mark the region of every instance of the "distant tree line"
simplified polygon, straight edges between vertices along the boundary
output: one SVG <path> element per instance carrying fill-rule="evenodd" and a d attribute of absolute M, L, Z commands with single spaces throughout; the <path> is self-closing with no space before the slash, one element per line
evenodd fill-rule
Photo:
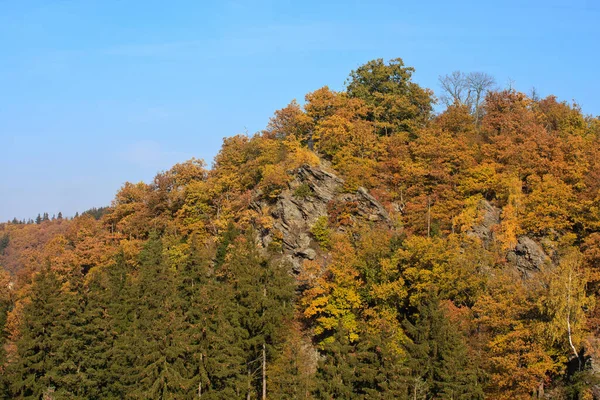
<path fill-rule="evenodd" d="M 42 222 L 69 219 L 68 217 L 64 218 L 62 212 L 59 211 L 57 214 L 54 214 L 50 217 L 48 212 L 39 213 L 35 219 L 18 219 L 15 217 L 7 223 L 16 224 L 41 224 Z M 83 215 L 89 215 L 93 217 L 98 221 L 109 209 L 109 207 L 98 207 L 100 208 L 93 207 L 80 214 Z M 76 218 L 80 216 L 79 212 L 76 212 L 73 218 Z"/>

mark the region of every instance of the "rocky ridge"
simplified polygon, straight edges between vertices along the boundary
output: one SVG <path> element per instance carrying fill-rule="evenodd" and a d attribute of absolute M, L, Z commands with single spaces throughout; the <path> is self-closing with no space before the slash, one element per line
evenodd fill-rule
<path fill-rule="evenodd" d="M 256 199 L 251 206 L 265 217 L 273 218 L 272 227 L 259 229 L 258 243 L 264 250 L 275 244 L 280 246 L 282 259 L 290 263 L 294 272 L 300 273 L 304 260 L 314 260 L 322 253 L 319 244 L 310 231 L 320 217 L 330 218 L 330 208 L 332 204 L 352 206 L 352 222 L 369 221 L 373 223 L 381 223 L 391 226 L 391 220 L 387 211 L 365 188 L 361 187 L 353 193 L 344 192 L 344 180 L 329 170 L 324 164 L 317 166 L 305 165 L 292 172 L 293 178 L 273 203 L 268 203 L 264 200 Z M 509 265 L 517 269 L 525 279 L 531 278 L 545 266 L 557 263 L 549 256 L 537 241 L 528 236 L 519 236 L 515 247 L 506 253 L 506 259 Z M 482 218 L 467 234 L 480 239 L 484 247 L 489 248 L 496 239 L 496 229 L 501 222 L 502 210 L 483 199 L 478 207 Z M 345 230 L 342 225 L 336 230 Z"/>
<path fill-rule="evenodd" d="M 330 216 L 329 209 L 332 204 L 345 205 L 351 205 L 352 212 L 351 219 L 355 221 L 368 221 L 392 225 L 387 211 L 366 189 L 361 187 L 355 193 L 347 193 L 343 192 L 344 181 L 333 173 L 326 170 L 324 166 L 314 166 L 304 165 L 293 172 L 294 178 L 276 199 L 275 203 L 267 207 L 264 201 L 254 202 L 253 208 L 264 213 L 266 209 L 274 221 L 272 227 L 260 230 L 258 241 L 263 248 L 267 248 L 277 241 L 281 242 L 282 258 L 290 263 L 294 272 L 299 273 L 302 268 L 303 261 L 316 259 L 320 251 L 318 243 L 310 232 L 319 218 Z M 343 230 L 343 226 L 337 229 Z"/>

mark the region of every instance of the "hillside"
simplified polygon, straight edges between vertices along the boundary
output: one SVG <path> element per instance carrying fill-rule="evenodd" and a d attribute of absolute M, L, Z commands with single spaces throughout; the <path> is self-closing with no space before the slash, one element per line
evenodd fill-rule
<path fill-rule="evenodd" d="M 0 398 L 104 398 L 441 399 L 600 399 L 598 306 L 595 299 L 600 286 L 600 119 L 584 115 L 577 105 L 558 101 L 555 97 L 533 98 L 513 90 L 483 90 L 475 103 L 456 96 L 442 113 L 434 113 L 434 93 L 412 81 L 413 70 L 398 59 L 386 63 L 376 59 L 351 72 L 345 91 L 336 92 L 324 87 L 306 95 L 303 106 L 294 101 L 276 112 L 265 129 L 251 137 L 240 135 L 226 139 L 211 169 L 201 160 L 191 159 L 157 174 L 152 183 L 125 183 L 108 209 L 67 219 L 0 224 L 0 341 Z"/>

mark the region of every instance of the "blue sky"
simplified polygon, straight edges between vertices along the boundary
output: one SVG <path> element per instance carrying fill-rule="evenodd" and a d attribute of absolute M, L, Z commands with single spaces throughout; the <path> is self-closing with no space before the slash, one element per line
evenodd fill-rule
<path fill-rule="evenodd" d="M 439 93 L 438 76 L 455 70 L 488 72 L 504 87 L 511 80 L 517 89 L 528 92 L 534 85 L 541 95 L 556 94 L 561 100 L 578 100 L 586 113 L 600 115 L 600 80 L 596 74 L 600 51 L 600 7 L 596 0 L 494 1 L 257 1 L 41 0 L 0 1 L 0 220 L 35 217 L 38 212 L 73 214 L 91 207 L 108 205 L 124 181 L 150 181 L 156 172 L 192 157 L 203 158 L 210 164 L 224 137 L 262 129 L 274 111 L 324 85 L 340 90 L 349 72 L 370 59 L 402 57 L 407 65 L 416 67 L 415 81 Z"/>

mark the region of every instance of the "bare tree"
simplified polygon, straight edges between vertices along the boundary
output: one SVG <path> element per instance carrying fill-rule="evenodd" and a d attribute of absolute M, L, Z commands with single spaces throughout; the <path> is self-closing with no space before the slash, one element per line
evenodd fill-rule
<path fill-rule="evenodd" d="M 475 123 L 478 124 L 481 117 L 481 106 L 486 93 L 493 88 L 495 84 L 495 80 L 491 75 L 481 72 L 473 72 L 466 74 L 459 71 L 454 71 L 451 74 L 439 77 L 439 81 L 444 93 L 440 99 L 448 106 L 454 104 L 467 106 L 475 118 Z"/>
<path fill-rule="evenodd" d="M 536 87 L 532 87 L 530 91 L 529 96 L 532 100 L 537 102 L 538 101 L 541 99 L 540 95 Z"/>
<path fill-rule="evenodd" d="M 439 77 L 439 81 L 444 93 L 441 97 L 441 100 L 448 106 L 455 104 L 464 105 L 468 105 L 470 102 L 470 93 L 467 80 L 467 76 L 463 73 L 459 71 L 453 71 L 451 74 Z"/>
<path fill-rule="evenodd" d="M 488 91 L 494 87 L 495 83 L 495 79 L 491 75 L 481 72 L 472 72 L 467 75 L 467 80 L 470 91 L 473 93 L 473 98 L 472 111 L 475 117 L 475 121 L 476 125 L 478 124 L 481 116 L 481 104 L 483 99 Z"/>
<path fill-rule="evenodd" d="M 508 77 L 506 85 L 506 90 L 507 90 L 512 92 L 514 89 L 516 81 L 510 77 Z"/>

